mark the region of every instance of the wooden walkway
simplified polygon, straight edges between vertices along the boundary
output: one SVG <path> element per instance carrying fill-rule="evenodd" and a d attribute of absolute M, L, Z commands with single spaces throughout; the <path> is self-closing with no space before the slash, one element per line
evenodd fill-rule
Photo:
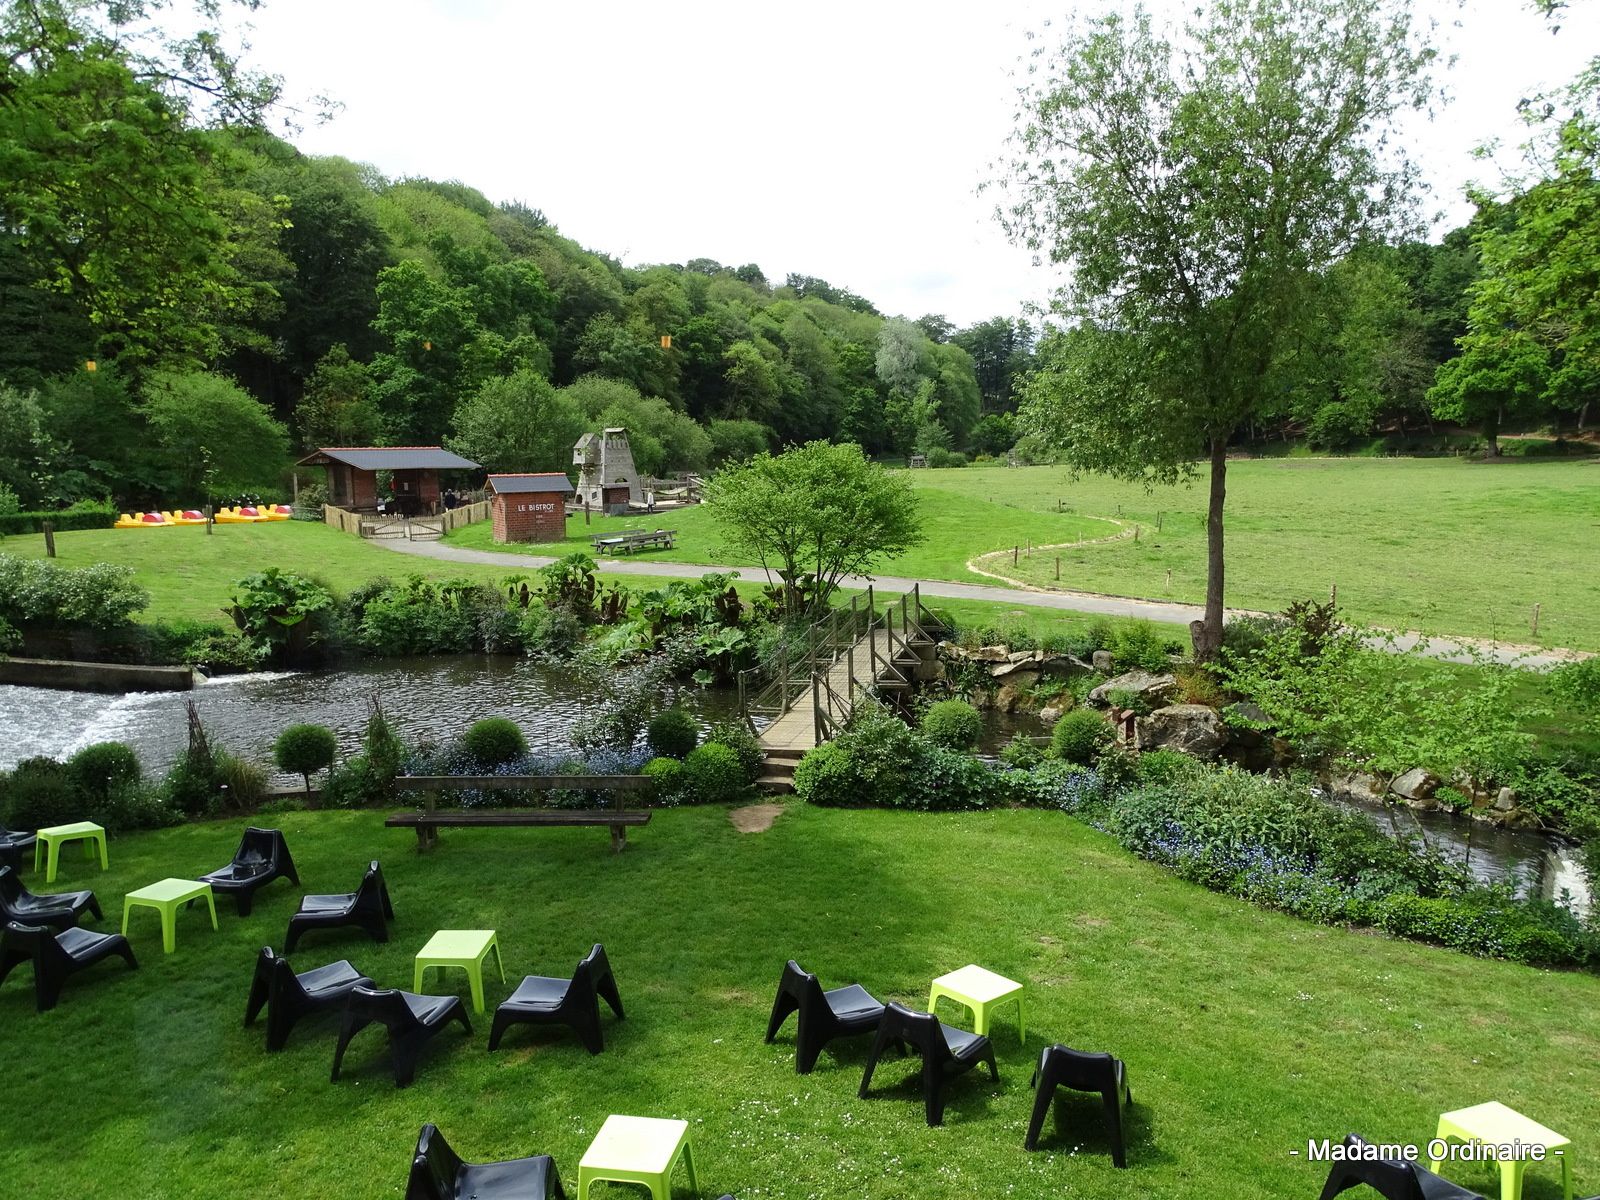
<path fill-rule="evenodd" d="M 741 707 L 747 720 L 756 714 L 771 717 L 770 723 L 756 735 L 771 757 L 790 760 L 836 735 L 861 702 L 874 702 L 881 693 L 910 690 L 920 658 L 919 651 L 932 645 L 939 624 L 921 605 L 918 588 L 879 610 L 870 585 L 865 604 L 832 610 L 809 630 L 804 640 L 777 668 L 777 675 L 759 695 L 749 698 L 741 676 Z"/>

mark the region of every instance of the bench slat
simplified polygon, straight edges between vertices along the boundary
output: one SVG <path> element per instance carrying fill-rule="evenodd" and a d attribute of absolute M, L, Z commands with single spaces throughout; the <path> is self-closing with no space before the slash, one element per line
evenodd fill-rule
<path fill-rule="evenodd" d="M 386 827 L 414 828 L 488 826 L 493 827 L 608 826 L 641 826 L 649 823 L 653 815 L 651 810 L 534 810 L 486 811 L 458 810 L 429 812 L 411 811 L 393 814 L 385 822 Z"/>

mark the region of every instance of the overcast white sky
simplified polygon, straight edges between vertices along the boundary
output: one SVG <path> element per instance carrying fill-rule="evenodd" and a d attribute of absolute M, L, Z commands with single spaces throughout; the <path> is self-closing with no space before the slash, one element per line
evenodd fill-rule
<path fill-rule="evenodd" d="M 1005 241 L 977 188 L 1011 128 L 1015 91 L 1009 74 L 1025 50 L 1024 32 L 1072 11 L 1067 3 L 880 0 L 664 4 L 595 0 L 270 0 L 252 19 L 253 64 L 284 75 L 292 98 L 327 92 L 346 106 L 332 124 L 307 128 L 296 140 L 304 151 L 371 162 L 387 175 L 459 179 L 498 201 L 518 199 L 542 210 L 567 236 L 633 264 L 710 257 L 731 265 L 754 261 L 777 283 L 790 271 L 820 276 L 872 299 L 888 313 L 941 313 L 963 325 L 1046 299 L 1051 277 Z M 1447 80 L 1456 98 L 1440 120 L 1419 127 L 1410 140 L 1452 225 L 1466 218 L 1462 184 L 1494 173 L 1469 153 L 1485 137 L 1518 140 L 1515 101 L 1535 88 L 1567 81 L 1600 42 L 1600 6 L 1580 2 L 1558 37 L 1520 0 L 1466 0 L 1445 46 L 1459 58 Z M 1422 0 L 1454 21 L 1454 0 Z"/>

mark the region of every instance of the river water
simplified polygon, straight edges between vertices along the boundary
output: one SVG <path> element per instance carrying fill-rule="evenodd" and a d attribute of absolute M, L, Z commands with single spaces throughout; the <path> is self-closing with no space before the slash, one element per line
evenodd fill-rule
<path fill-rule="evenodd" d="M 193 699 L 213 744 L 265 765 L 271 762 L 272 743 L 285 725 L 305 721 L 333 728 L 343 753 L 357 749 L 374 695 L 408 741 L 446 742 L 486 715 L 505 716 L 518 723 L 533 750 L 561 755 L 571 749 L 570 728 L 593 702 L 580 680 L 568 669 L 509 656 L 473 655 L 380 660 L 326 672 L 265 673 L 217 677 L 189 692 L 98 694 L 0 685 L 0 770 L 35 755 L 63 758 L 87 744 L 115 739 L 133 746 L 148 773 L 163 772 L 187 744 L 187 701 Z M 1488 882 L 1510 884 L 1522 893 L 1558 898 L 1565 889 L 1585 908 L 1589 899 L 1570 846 L 1533 832 L 1499 830 L 1447 814 L 1401 811 L 1396 818 L 1406 832 L 1420 819 L 1430 843 Z M 676 699 L 706 723 L 735 716 L 738 700 L 732 688 L 687 688 Z M 984 750 L 995 754 L 1015 732 L 1043 733 L 1035 717 L 985 713 Z M 1389 827 L 1386 813 L 1370 812 L 1382 829 Z"/>

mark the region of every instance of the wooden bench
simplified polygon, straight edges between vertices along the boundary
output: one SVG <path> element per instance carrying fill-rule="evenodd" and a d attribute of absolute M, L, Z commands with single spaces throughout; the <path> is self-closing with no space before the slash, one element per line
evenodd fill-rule
<path fill-rule="evenodd" d="M 613 851 L 619 853 L 626 847 L 626 828 L 650 823 L 652 811 L 624 808 L 623 800 L 628 792 L 653 791 L 655 779 L 642 775 L 559 775 L 551 776 L 402 776 L 395 780 L 396 791 L 422 793 L 424 808 L 394 814 L 385 820 L 385 827 L 412 828 L 417 832 L 419 853 L 436 845 L 440 827 L 552 827 L 603 826 L 610 829 Z M 563 790 L 607 791 L 616 794 L 617 807 L 605 809 L 438 809 L 436 797 L 441 790 L 471 790 L 486 791 L 540 791 Z"/>
<path fill-rule="evenodd" d="M 593 534 L 590 539 L 596 553 L 631 553 L 635 550 L 661 548 L 672 549 L 675 543 L 676 529 L 648 531 L 630 530 L 607 534 Z"/>

